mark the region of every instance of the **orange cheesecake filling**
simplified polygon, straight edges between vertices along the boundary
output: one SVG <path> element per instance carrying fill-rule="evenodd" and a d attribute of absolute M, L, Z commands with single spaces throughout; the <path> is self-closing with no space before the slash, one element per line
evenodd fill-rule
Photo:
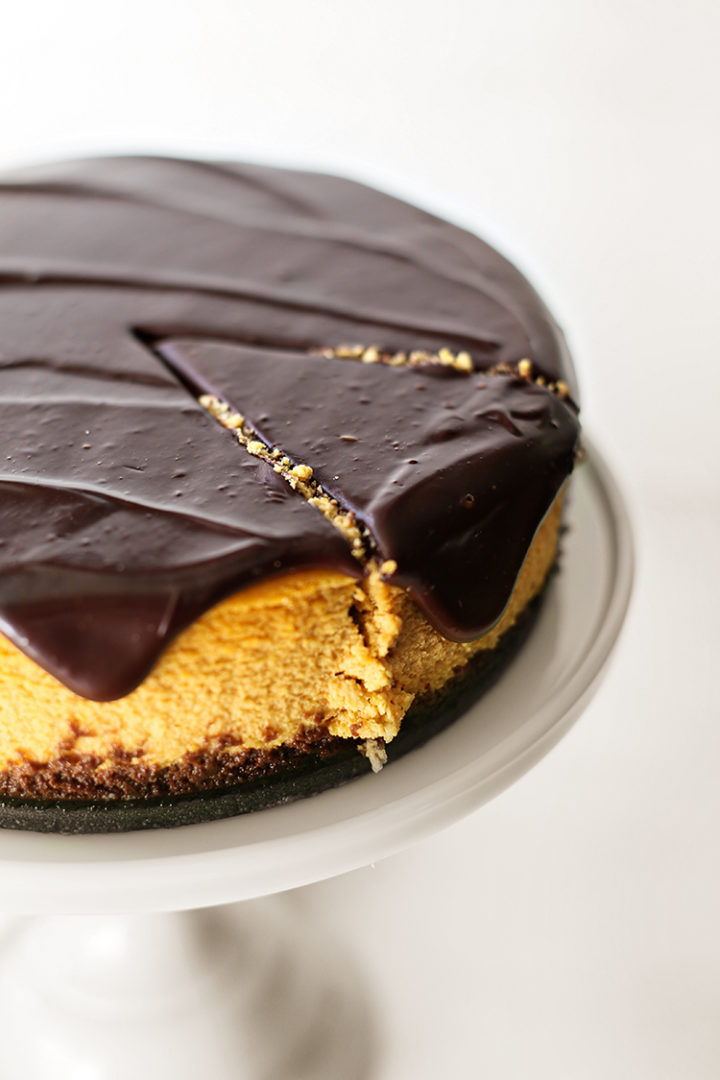
<path fill-rule="evenodd" d="M 22 762 L 46 763 L 69 753 L 95 756 L 102 763 L 121 752 L 126 761 L 165 767 L 208 745 L 222 745 L 224 753 L 291 743 L 305 731 L 319 725 L 340 738 L 391 740 L 398 732 L 403 717 L 416 698 L 437 692 L 481 650 L 493 648 L 542 588 L 556 555 L 563 494 L 559 495 L 536 534 L 502 619 L 475 642 L 461 643 L 446 639 L 429 624 L 406 592 L 374 576 L 359 582 L 337 572 L 320 570 L 292 573 L 254 586 L 228 598 L 204 614 L 171 643 L 145 681 L 127 697 L 108 702 L 91 701 L 72 693 L 0 635 L 0 769 Z"/>

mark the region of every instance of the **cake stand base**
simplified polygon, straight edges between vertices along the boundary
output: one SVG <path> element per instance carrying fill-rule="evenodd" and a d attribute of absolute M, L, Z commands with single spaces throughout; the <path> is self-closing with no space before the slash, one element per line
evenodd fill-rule
<path fill-rule="evenodd" d="M 10 921 L 3 940 L 0 976 L 0 1013 L 3 1017 L 3 1057 L 24 1080 L 128 1080 L 171 1076 L 176 1080 L 196 1080 L 199 1075 L 225 1080 L 356 1080 L 369 1076 L 373 1045 L 369 1008 L 362 983 L 341 950 L 312 924 L 290 895 L 258 901 L 188 912 L 125 916 L 61 916 Z"/>

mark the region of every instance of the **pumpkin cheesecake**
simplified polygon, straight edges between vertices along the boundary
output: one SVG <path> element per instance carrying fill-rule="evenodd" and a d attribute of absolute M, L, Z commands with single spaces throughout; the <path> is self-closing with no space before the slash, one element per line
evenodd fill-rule
<path fill-rule="evenodd" d="M 310 778 L 302 793 L 327 786 L 322 762 L 352 758 L 351 770 L 380 768 L 414 717 L 430 716 L 458 682 L 478 680 L 530 618 L 556 559 L 563 498 L 578 449 L 577 391 L 562 334 L 528 281 L 497 252 L 466 231 L 368 187 L 330 176 L 243 165 L 156 158 L 103 158 L 8 173 L 0 183 L 0 799 L 10 808 L 195 798 L 200 821 L 204 795 L 250 785 L 270 793 L 261 805 L 289 797 L 277 784 L 299 774 Z"/>

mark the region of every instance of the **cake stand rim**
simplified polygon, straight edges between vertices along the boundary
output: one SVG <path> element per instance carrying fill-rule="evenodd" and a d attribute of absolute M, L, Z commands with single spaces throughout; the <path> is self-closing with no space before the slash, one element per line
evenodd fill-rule
<path fill-rule="evenodd" d="M 338 820 L 331 813 L 359 783 L 373 783 L 374 777 L 366 777 L 305 801 L 258 812 L 288 823 L 288 829 L 266 839 L 234 844 L 220 841 L 229 826 L 225 820 L 170 831 L 189 835 L 203 829 L 200 850 L 163 851 L 167 830 L 139 833 L 81 836 L 14 833 L 11 855 L 0 850 L 0 911 L 28 913 L 124 913 L 187 909 L 253 898 L 322 880 L 379 860 L 450 825 L 502 792 L 538 762 L 566 733 L 584 709 L 599 684 L 620 633 L 630 601 L 635 559 L 629 511 L 616 477 L 595 442 L 584 436 L 587 458 L 578 479 L 596 502 L 612 542 L 606 551 L 611 582 L 595 639 L 557 693 L 532 713 L 532 735 L 498 759 L 491 769 L 478 760 L 469 761 L 447 776 L 422 784 L 405 795 Z M 314 808 L 325 798 L 328 812 L 305 830 L 292 830 L 292 816 L 303 817 L 298 808 L 312 802 Z M 215 845 L 204 843 L 210 829 L 218 839 Z"/>

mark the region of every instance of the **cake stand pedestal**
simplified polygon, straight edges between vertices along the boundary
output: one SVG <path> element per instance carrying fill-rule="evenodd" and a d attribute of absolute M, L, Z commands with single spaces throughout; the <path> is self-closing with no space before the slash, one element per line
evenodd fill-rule
<path fill-rule="evenodd" d="M 0 910 L 20 917 L 7 919 L 0 942 L 0 1009 L 5 1073 L 28 1080 L 141 1080 L 169 1076 L 177 1080 L 204 1075 L 219 1080 L 354 1080 L 369 1076 L 373 1046 L 371 1012 L 350 958 L 313 923 L 292 895 L 270 896 L 371 863 L 457 820 L 503 790 L 543 756 L 579 716 L 597 686 L 625 616 L 632 579 L 632 546 L 627 516 L 618 490 L 600 454 L 591 447 L 588 461 L 576 476 L 561 564 L 528 643 L 492 689 L 449 728 L 382 771 L 305 800 L 237 818 L 175 829 L 113 835 L 69 836 L 0 831 Z"/>
<path fill-rule="evenodd" d="M 362 1080 L 372 1064 L 372 1025 L 366 993 L 339 949 L 282 897 L 262 901 L 181 912 L 137 915 L 49 916 L 24 921 L 6 942 L 0 979 L 4 1061 L 13 1063 L 9 1075 L 32 1080 L 121 1080 L 171 1077 L 175 1080 L 292 1080 Z"/>

